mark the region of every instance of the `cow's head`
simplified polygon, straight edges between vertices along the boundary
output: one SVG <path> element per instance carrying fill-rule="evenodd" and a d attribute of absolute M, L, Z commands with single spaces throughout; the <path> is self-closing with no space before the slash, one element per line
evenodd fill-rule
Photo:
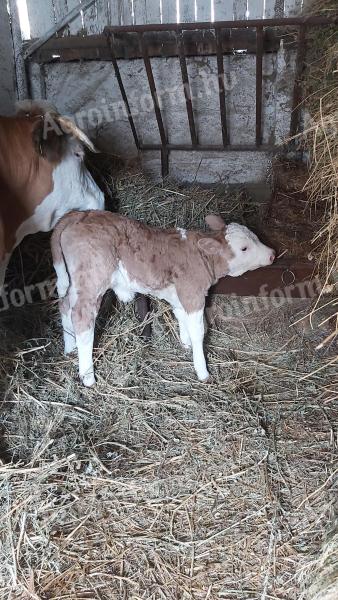
<path fill-rule="evenodd" d="M 225 247 L 232 252 L 227 257 L 227 275 L 234 277 L 239 276 L 248 271 L 269 265 L 275 261 L 275 251 L 262 243 L 254 233 L 245 226 L 235 223 L 226 224 L 220 216 L 214 215 L 207 215 L 206 222 L 213 231 L 224 232 L 224 237 Z"/>
<path fill-rule="evenodd" d="M 30 101 L 28 100 L 17 103 L 17 116 L 23 118 L 30 120 L 33 124 L 33 141 L 35 149 L 42 157 L 47 159 L 50 163 L 59 163 L 68 155 L 72 155 L 78 157 L 81 161 L 84 156 L 84 147 L 86 147 L 92 152 L 97 152 L 93 144 L 86 134 L 78 127 L 73 120 L 65 116 L 61 116 L 53 105 L 44 101 Z"/>

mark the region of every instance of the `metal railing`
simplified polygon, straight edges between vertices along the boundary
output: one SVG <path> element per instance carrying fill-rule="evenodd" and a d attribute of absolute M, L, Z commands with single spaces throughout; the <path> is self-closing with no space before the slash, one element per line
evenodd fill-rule
<path fill-rule="evenodd" d="M 110 49 L 113 66 L 137 149 L 141 151 L 152 151 L 157 150 L 161 152 L 162 177 L 166 177 L 169 173 L 169 155 L 171 151 L 179 150 L 188 151 L 245 151 L 272 150 L 274 146 L 263 144 L 262 95 L 264 39 L 264 29 L 268 27 L 275 27 L 284 28 L 290 26 L 296 27 L 298 31 L 295 77 L 292 104 L 292 111 L 290 125 L 290 136 L 294 135 L 300 130 L 302 95 L 302 76 L 305 65 L 306 47 L 306 30 L 310 27 L 331 25 L 338 22 L 338 15 L 332 16 L 318 16 L 283 18 L 211 22 L 170 24 L 149 24 L 143 25 L 107 27 L 105 31 Z M 222 30 L 247 29 L 254 28 L 256 32 L 256 113 L 255 144 L 232 145 L 229 141 L 229 131 L 227 118 L 226 95 L 224 80 L 224 70 L 221 34 Z M 189 30 L 210 30 L 215 32 L 218 78 L 218 84 L 220 115 L 220 123 L 222 135 L 222 145 L 199 145 L 192 101 L 184 44 L 184 32 Z M 148 32 L 159 32 L 170 31 L 176 33 L 176 38 L 187 112 L 191 140 L 191 144 L 170 144 L 165 129 L 151 63 L 144 34 Z M 123 33 L 137 33 L 146 71 L 160 137 L 160 144 L 142 144 L 139 139 L 114 49 L 114 35 Z"/>

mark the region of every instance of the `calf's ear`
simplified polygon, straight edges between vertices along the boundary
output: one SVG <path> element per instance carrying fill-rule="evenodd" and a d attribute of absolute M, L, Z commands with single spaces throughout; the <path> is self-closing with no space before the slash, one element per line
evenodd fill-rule
<path fill-rule="evenodd" d="M 223 219 L 219 215 L 211 214 L 206 216 L 205 220 L 207 224 L 212 230 L 216 231 L 220 231 L 224 229 L 225 229 L 225 223 Z"/>

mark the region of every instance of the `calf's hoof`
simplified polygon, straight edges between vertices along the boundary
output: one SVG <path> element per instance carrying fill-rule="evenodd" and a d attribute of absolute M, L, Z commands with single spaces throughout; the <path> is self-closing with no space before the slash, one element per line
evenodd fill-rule
<path fill-rule="evenodd" d="M 207 372 L 199 375 L 198 374 L 198 378 L 201 383 L 206 383 L 210 382 L 211 378 L 210 379 L 210 374 Z"/>
<path fill-rule="evenodd" d="M 94 386 L 96 382 L 95 377 L 93 373 L 88 373 L 81 377 L 81 380 L 84 386 L 89 388 L 90 387 Z"/>

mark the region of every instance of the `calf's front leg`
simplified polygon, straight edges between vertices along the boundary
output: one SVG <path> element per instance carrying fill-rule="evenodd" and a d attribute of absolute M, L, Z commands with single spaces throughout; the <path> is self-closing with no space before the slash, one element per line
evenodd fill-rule
<path fill-rule="evenodd" d="M 185 311 L 181 308 L 174 308 L 173 310 L 176 317 L 179 325 L 180 339 L 182 344 L 186 349 L 191 348 L 192 345 L 189 333 L 186 322 L 187 322 L 187 315 Z"/>
<path fill-rule="evenodd" d="M 204 306 L 202 310 L 190 313 L 185 312 L 185 323 L 187 331 L 188 331 L 192 346 L 194 367 L 199 380 L 205 383 L 209 378 L 209 373 L 207 369 L 203 346 L 204 334 Z"/>

